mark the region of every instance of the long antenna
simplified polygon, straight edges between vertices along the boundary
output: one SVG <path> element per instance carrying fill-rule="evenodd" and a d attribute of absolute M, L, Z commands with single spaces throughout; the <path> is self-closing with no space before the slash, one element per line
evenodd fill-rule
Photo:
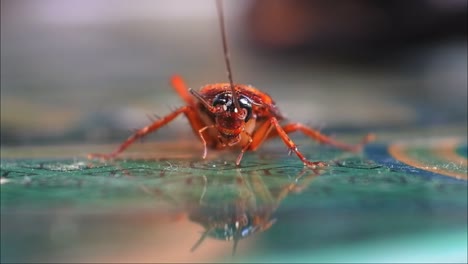
<path fill-rule="evenodd" d="M 208 228 L 205 232 L 204 232 L 200 238 L 191 249 L 191 252 L 195 251 L 207 237 L 209 233 L 213 230 L 213 227 Z"/>
<path fill-rule="evenodd" d="M 224 16 L 223 11 L 222 0 L 216 0 L 216 3 L 218 14 L 220 26 L 222 38 L 224 55 L 227 72 L 232 94 L 232 100 L 234 101 L 234 105 L 237 110 L 240 110 L 241 108 L 238 101 L 233 82 L 232 73 L 230 63 L 229 53 L 228 50 L 226 33 L 225 29 Z"/>

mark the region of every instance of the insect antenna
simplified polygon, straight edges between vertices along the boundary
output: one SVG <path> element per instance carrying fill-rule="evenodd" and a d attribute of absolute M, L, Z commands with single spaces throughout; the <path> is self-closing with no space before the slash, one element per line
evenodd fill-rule
<path fill-rule="evenodd" d="M 232 94 L 232 99 L 234 103 L 235 109 L 240 110 L 240 105 L 238 101 L 233 82 L 232 73 L 228 48 L 227 43 L 227 39 L 225 27 L 223 8 L 222 4 L 222 0 L 216 0 L 216 4 L 217 8 L 220 27 L 223 45 L 223 48 L 225 61 L 228 77 Z"/>

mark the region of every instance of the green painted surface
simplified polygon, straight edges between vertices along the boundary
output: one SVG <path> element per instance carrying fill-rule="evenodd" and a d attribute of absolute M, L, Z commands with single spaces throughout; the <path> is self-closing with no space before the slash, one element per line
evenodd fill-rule
<path fill-rule="evenodd" d="M 2 159 L 1 172 L 4 181 L 1 186 L 2 248 L 2 261 L 103 261 L 116 261 L 136 251 L 144 261 L 161 261 L 159 247 L 174 248 L 181 254 L 179 261 L 304 262 L 387 261 L 466 261 L 467 207 L 467 182 L 422 171 L 410 172 L 372 159 L 374 151 L 367 151 L 368 155 L 354 155 L 323 147 L 303 146 L 307 157 L 329 161 L 332 165 L 318 175 L 303 167 L 295 157 L 288 157 L 279 143 L 266 150 L 247 154 L 240 169 L 233 165 L 233 154 L 229 153 L 205 161 L 180 158 L 157 160 L 126 160 L 104 163 L 78 159 Z M 223 240 L 233 234 L 237 219 L 246 238 L 239 240 L 236 254 L 231 257 L 234 242 Z M 209 227 L 213 228 L 194 253 L 189 250 Z M 269 229 L 253 228 L 260 218 L 273 225 Z M 195 224 L 183 237 L 177 232 L 188 223 Z M 187 220 L 176 220 L 179 214 L 187 214 Z M 216 251 L 212 252 L 211 247 L 220 247 Z M 243 227 L 242 219 L 248 220 Z"/>

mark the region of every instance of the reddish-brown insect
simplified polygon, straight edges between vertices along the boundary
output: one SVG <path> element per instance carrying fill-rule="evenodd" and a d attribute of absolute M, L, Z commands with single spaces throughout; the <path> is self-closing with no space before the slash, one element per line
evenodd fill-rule
<path fill-rule="evenodd" d="M 280 122 L 285 120 L 271 97 L 267 94 L 251 86 L 233 83 L 224 24 L 224 18 L 221 0 L 216 0 L 222 38 L 225 61 L 228 75 L 229 83 L 207 84 L 198 91 L 188 89 L 181 77 L 175 75 L 170 79 L 173 87 L 186 104 L 164 117 L 139 130 L 132 135 L 115 151 L 109 154 L 90 154 L 89 157 L 108 159 L 116 157 L 138 139 L 158 130 L 182 114 L 186 116 L 195 134 L 199 135 L 204 146 L 203 159 L 207 154 L 207 148 L 217 149 L 237 146 L 241 149 L 236 161 L 236 165 L 240 165 L 243 155 L 247 151 L 255 151 L 265 140 L 279 136 L 291 152 L 294 152 L 304 165 L 313 168 L 325 166 L 326 162 L 318 161 L 309 161 L 298 149 L 296 144 L 289 138 L 288 134 L 296 131 L 300 131 L 309 137 L 321 143 L 328 144 L 347 151 L 359 151 L 363 145 L 372 139 L 373 135 L 367 135 L 362 142 L 356 145 L 349 145 L 335 140 L 322 134 L 318 131 L 299 123 L 288 123 L 282 126 Z"/>

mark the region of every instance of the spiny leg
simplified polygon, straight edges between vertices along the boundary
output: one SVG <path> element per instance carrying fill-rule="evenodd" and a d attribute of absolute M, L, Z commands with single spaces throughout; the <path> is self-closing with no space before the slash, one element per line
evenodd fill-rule
<path fill-rule="evenodd" d="M 373 139 L 373 135 L 371 134 L 367 135 L 361 143 L 357 145 L 350 145 L 336 141 L 324 135 L 317 131 L 303 125 L 299 123 L 292 123 L 281 127 L 283 131 L 287 134 L 294 132 L 299 130 L 308 136 L 322 143 L 330 144 L 331 145 L 345 150 L 356 151 L 360 149 L 365 144 Z M 278 129 L 272 130 L 275 125 L 271 122 L 264 122 L 252 136 L 252 142 L 250 145 L 248 150 L 255 151 L 264 141 L 264 140 L 279 136 L 280 136 Z M 275 117 L 276 123 L 278 123 L 277 119 Z M 291 147 L 290 150 L 294 151 Z"/>
<path fill-rule="evenodd" d="M 275 117 L 273 117 L 269 119 L 271 123 L 276 130 L 279 136 L 291 151 L 295 153 L 300 160 L 307 166 L 312 168 L 313 169 L 320 167 L 326 166 L 327 164 L 321 161 L 313 162 L 306 159 L 304 155 L 300 152 L 298 151 L 297 146 L 289 137 L 285 131 L 281 126 L 278 121 Z"/>
<path fill-rule="evenodd" d="M 110 159 L 115 157 L 129 147 L 133 143 L 138 139 L 143 137 L 151 133 L 164 126 L 173 120 L 178 116 L 183 113 L 187 116 L 192 126 L 194 126 L 193 123 L 197 124 L 199 120 L 192 120 L 194 115 L 194 110 L 189 106 L 185 106 L 175 110 L 175 111 L 145 127 L 137 131 L 132 135 L 124 142 L 120 146 L 117 150 L 109 154 L 89 154 L 87 158 L 93 158 Z"/>
<path fill-rule="evenodd" d="M 193 97 L 192 96 L 189 92 L 189 90 L 187 86 L 183 80 L 179 75 L 176 75 L 172 76 L 170 81 L 172 86 L 179 95 L 187 104 L 191 106 L 195 106 L 195 102 Z"/>
<path fill-rule="evenodd" d="M 318 131 L 304 125 L 300 123 L 289 123 L 291 124 L 283 125 L 282 130 L 288 134 L 297 131 L 301 132 L 307 136 L 323 144 L 327 144 L 342 150 L 356 152 L 360 151 L 364 145 L 371 141 L 375 140 L 375 134 L 370 134 L 366 135 L 360 143 L 353 145 L 341 142 L 322 134 Z"/>

